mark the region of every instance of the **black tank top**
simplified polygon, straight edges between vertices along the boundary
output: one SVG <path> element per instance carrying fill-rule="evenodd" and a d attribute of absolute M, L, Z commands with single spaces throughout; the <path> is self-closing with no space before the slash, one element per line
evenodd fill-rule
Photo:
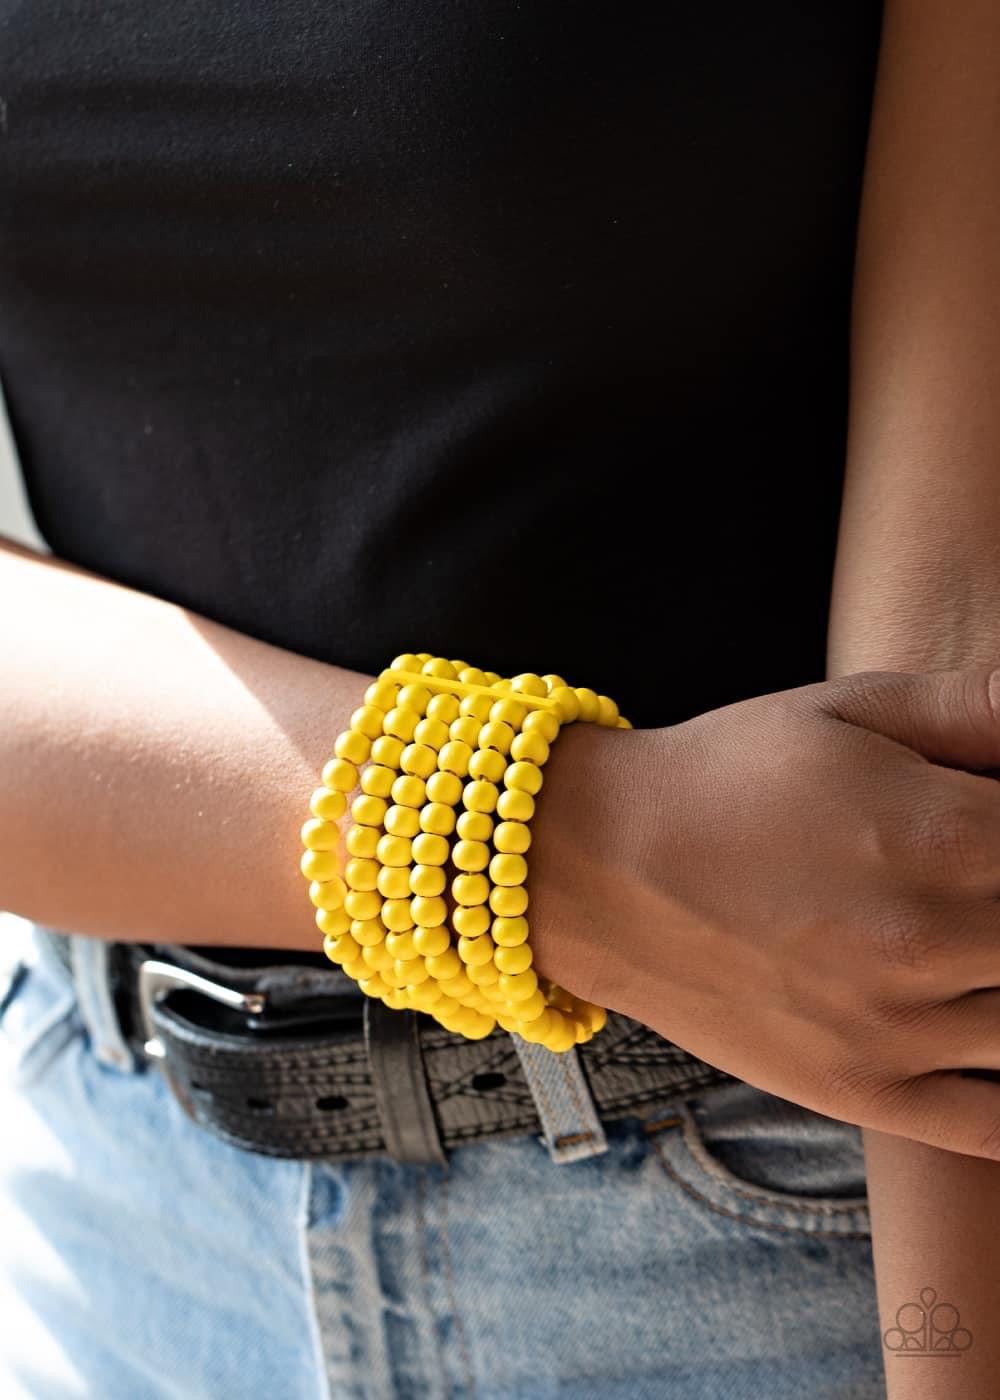
<path fill-rule="evenodd" d="M 723 703 L 823 678 L 826 623 L 845 452 L 849 302 L 859 196 L 882 13 L 871 0 L 612 6 L 592 0 L 362 0 L 74 0 L 0 0 L 3 108 L 0 112 L 0 367 L 32 509 L 55 554 L 300 654 L 373 672 L 402 650 L 429 650 L 502 672 L 555 671 L 614 695 L 637 724 L 668 724 Z"/>

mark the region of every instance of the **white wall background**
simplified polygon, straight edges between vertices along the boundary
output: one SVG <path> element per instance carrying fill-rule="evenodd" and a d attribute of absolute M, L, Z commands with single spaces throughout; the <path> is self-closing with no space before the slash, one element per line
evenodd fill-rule
<path fill-rule="evenodd" d="M 36 528 L 28 503 L 19 464 L 16 455 L 5 404 L 0 385 L 0 535 L 42 552 L 49 552 Z"/>

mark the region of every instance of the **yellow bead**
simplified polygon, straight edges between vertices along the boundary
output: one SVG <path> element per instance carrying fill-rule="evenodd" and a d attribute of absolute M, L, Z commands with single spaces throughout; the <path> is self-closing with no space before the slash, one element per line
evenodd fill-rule
<path fill-rule="evenodd" d="M 490 928 L 492 920 L 489 910 L 485 904 L 481 903 L 477 905 L 463 906 L 455 909 L 452 915 L 452 922 L 456 933 L 462 936 L 475 938 L 485 934 Z"/>
<path fill-rule="evenodd" d="M 549 999 L 550 1003 L 562 1010 L 571 1011 L 576 1007 L 576 1000 L 569 991 L 553 983 Z"/>
<path fill-rule="evenodd" d="M 500 975 L 499 985 L 502 992 L 513 1002 L 520 1002 L 531 996 L 538 986 L 538 978 L 534 970 L 530 968 L 520 973 Z"/>
<path fill-rule="evenodd" d="M 347 891 L 344 902 L 344 906 L 353 919 L 364 920 L 369 920 L 377 918 L 382 908 L 382 897 L 375 891 L 352 890 Z"/>
<path fill-rule="evenodd" d="M 495 784 L 482 780 L 474 780 L 466 785 L 463 791 L 463 801 L 466 808 L 471 811 L 490 813 L 495 810 L 498 798 L 498 790 Z"/>
<path fill-rule="evenodd" d="M 514 691 L 521 694 L 538 697 L 545 697 L 548 693 L 548 687 L 541 677 L 533 673 L 522 673 L 512 679 L 511 685 Z"/>
<path fill-rule="evenodd" d="M 507 724 L 516 732 L 521 728 L 529 712 L 528 707 L 508 696 L 495 701 L 491 708 L 489 717 L 490 722 Z"/>
<path fill-rule="evenodd" d="M 476 938 L 460 937 L 458 941 L 457 950 L 460 958 L 464 963 L 476 966 L 480 966 L 491 960 L 493 956 L 494 946 L 491 939 L 486 936 Z"/>
<path fill-rule="evenodd" d="M 353 858 L 347 865 L 344 873 L 344 877 L 347 883 L 352 889 L 360 891 L 374 891 L 377 887 L 377 881 L 379 866 L 378 861 Z"/>
<path fill-rule="evenodd" d="M 496 1021 L 494 1017 L 479 1014 L 479 1018 L 476 1024 L 471 1028 L 466 1030 L 465 1034 L 467 1038 L 475 1040 L 486 1038 L 495 1029 Z"/>
<path fill-rule="evenodd" d="M 319 907 L 315 912 L 315 921 L 320 930 L 324 933 L 334 936 L 350 931 L 352 924 L 350 916 L 343 908 L 328 910 Z"/>
<path fill-rule="evenodd" d="M 483 725 L 479 738 L 479 748 L 484 749 L 493 749 L 503 754 L 510 752 L 511 745 L 515 735 L 515 731 L 509 724 L 492 722 Z"/>
<path fill-rule="evenodd" d="M 591 689 L 584 687 L 576 687 L 575 691 L 580 705 L 580 719 L 586 722 L 593 722 L 597 720 L 600 708 L 598 694 Z"/>
<path fill-rule="evenodd" d="M 467 967 L 466 974 L 474 985 L 482 989 L 497 984 L 500 976 L 494 964 L 491 962 L 480 965 Z"/>
<path fill-rule="evenodd" d="M 524 792 L 516 788 L 512 790 L 508 788 L 501 793 L 497 803 L 497 815 L 507 822 L 529 822 L 535 814 L 535 801 L 530 792 Z"/>
<path fill-rule="evenodd" d="M 409 887 L 412 894 L 425 897 L 433 897 L 442 894 L 446 886 L 447 878 L 445 870 L 439 865 L 415 865 L 409 872 Z"/>
<path fill-rule="evenodd" d="M 493 839 L 497 851 L 501 853 L 522 854 L 528 849 L 531 843 L 531 833 L 529 828 L 526 824 L 519 822 L 502 822 L 496 828 Z"/>
<path fill-rule="evenodd" d="M 356 981 L 360 978 L 367 975 L 370 970 L 360 957 L 343 962 L 341 965 L 344 972 Z"/>
<path fill-rule="evenodd" d="M 484 904 L 489 899 L 490 887 L 489 881 L 483 874 L 463 874 L 456 877 L 452 883 L 452 894 L 457 904 L 461 906 L 472 906 Z"/>
<path fill-rule="evenodd" d="M 449 660 L 439 657 L 432 657 L 429 661 L 425 662 L 421 669 L 423 674 L 428 676 L 455 680 L 457 675 L 453 665 Z"/>
<path fill-rule="evenodd" d="M 401 899 L 408 900 L 410 895 L 410 869 L 405 866 L 394 866 L 384 865 L 379 873 L 377 884 L 378 892 L 386 899 Z"/>
<path fill-rule="evenodd" d="M 426 797 L 426 786 L 424 781 L 421 777 L 411 774 L 407 774 L 397 778 L 392 787 L 392 796 L 395 803 L 399 805 L 415 808 L 419 808 L 424 804 Z"/>
<path fill-rule="evenodd" d="M 343 880 L 336 876 L 332 879 L 321 881 L 313 881 L 310 886 L 310 899 L 314 906 L 328 910 L 337 909 L 343 906 L 346 893 L 346 888 Z"/>
<path fill-rule="evenodd" d="M 305 822 L 301 828 L 300 835 L 304 846 L 313 850 L 332 850 L 338 847 L 340 839 L 340 832 L 338 826 L 333 822 L 313 818 Z"/>
<path fill-rule="evenodd" d="M 381 827 L 388 809 L 388 804 L 385 799 L 368 794 L 360 794 L 351 805 L 351 814 L 355 823 L 362 826 Z"/>
<path fill-rule="evenodd" d="M 486 675 L 484 671 L 474 667 L 469 667 L 459 671 L 458 678 L 464 685 L 474 685 L 483 686 L 487 684 Z"/>
<path fill-rule="evenodd" d="M 355 710 L 351 716 L 350 727 L 372 740 L 377 739 L 383 732 L 384 711 L 374 706 L 364 705 Z"/>
<path fill-rule="evenodd" d="M 558 736 L 561 724 L 555 714 L 548 710 L 534 710 L 525 719 L 522 729 L 522 733 L 538 733 L 550 746 Z"/>
<path fill-rule="evenodd" d="M 464 696 L 460 703 L 460 713 L 464 716 L 468 716 L 477 720 L 482 723 L 487 720 L 494 701 L 489 695 L 478 694 Z"/>
<path fill-rule="evenodd" d="M 372 743 L 371 756 L 372 760 L 381 766 L 393 769 L 398 769 L 400 757 L 405 746 L 402 740 L 390 735 L 382 735 Z"/>
<path fill-rule="evenodd" d="M 484 672 L 486 684 L 495 689 L 498 687 L 501 680 L 499 673 L 491 671 Z M 506 683 L 507 690 L 511 686 L 508 680 Z"/>
<path fill-rule="evenodd" d="M 608 1014 L 603 1007 L 596 1007 L 592 1001 L 585 1001 L 580 1003 L 580 1011 L 591 1030 L 591 1035 L 597 1035 L 598 1030 L 603 1030 L 608 1023 Z"/>
<path fill-rule="evenodd" d="M 419 826 L 424 832 L 446 836 L 454 830 L 456 819 L 454 809 L 442 803 L 432 802 L 422 807 L 419 816 Z"/>
<path fill-rule="evenodd" d="M 450 939 L 447 929 L 441 926 L 434 927 L 418 927 L 413 934 L 414 944 L 418 952 L 425 957 L 441 956 L 450 946 Z"/>
<path fill-rule="evenodd" d="M 525 942 L 512 947 L 497 947 L 493 959 L 498 971 L 507 974 L 515 974 L 525 971 L 532 963 L 532 952 Z"/>
<path fill-rule="evenodd" d="M 406 994 L 402 989 L 393 989 L 382 996 L 381 1001 L 392 1009 L 397 1010 L 405 1009 L 407 1005 Z"/>
<path fill-rule="evenodd" d="M 494 823 L 492 817 L 486 813 L 465 811 L 459 815 L 456 827 L 458 837 L 462 840 L 486 842 L 490 840 L 492 836 Z"/>
<path fill-rule="evenodd" d="M 606 695 L 598 695 L 598 711 L 597 720 L 598 724 L 608 727 L 616 727 L 619 716 L 619 710 L 616 702 Z"/>
<path fill-rule="evenodd" d="M 518 1002 L 514 1003 L 516 1017 L 523 1022 L 529 1022 L 534 1020 L 546 1010 L 546 1002 L 543 993 L 537 988 L 531 995 Z"/>
<path fill-rule="evenodd" d="M 508 947 L 516 946 L 522 943 L 527 939 L 529 931 L 528 921 L 522 917 L 510 917 L 498 916 L 492 922 L 492 936 L 495 943 L 501 946 Z"/>
<path fill-rule="evenodd" d="M 459 715 L 460 711 L 459 700 L 456 695 L 448 693 L 433 694 L 427 705 L 427 717 L 434 719 L 448 727 Z"/>
<path fill-rule="evenodd" d="M 316 818 L 327 821 L 336 821 L 346 812 L 347 804 L 346 794 L 338 790 L 334 790 L 322 786 L 316 788 L 310 797 L 310 810 Z"/>
<path fill-rule="evenodd" d="M 425 718 L 417 725 L 414 735 L 414 741 L 419 745 L 430 748 L 436 752 L 449 740 L 449 727 L 438 720 L 433 718 Z"/>
<path fill-rule="evenodd" d="M 350 932 L 363 951 L 365 947 L 377 946 L 384 942 L 386 931 L 379 918 L 365 920 L 355 919 L 350 923 Z"/>
<path fill-rule="evenodd" d="M 438 771 L 427 780 L 426 789 L 427 796 L 430 801 L 453 807 L 460 801 L 462 790 L 461 777 L 452 773 Z"/>
<path fill-rule="evenodd" d="M 581 710 L 580 701 L 575 691 L 570 687 L 556 687 L 552 692 L 550 698 L 557 702 L 560 719 L 564 723 L 572 723 L 579 718 Z"/>
<path fill-rule="evenodd" d="M 505 888 L 499 887 L 492 890 L 490 896 L 490 906 L 494 914 L 506 918 L 516 918 L 524 913 L 528 906 L 529 898 L 527 890 L 523 885 Z"/>
<path fill-rule="evenodd" d="M 460 970 L 455 976 L 447 978 L 438 978 L 439 984 L 447 995 L 457 999 L 461 999 L 468 995 L 473 985 L 466 976 L 464 970 Z"/>
<path fill-rule="evenodd" d="M 365 965 L 373 970 L 380 971 L 392 967 L 394 960 L 383 942 L 365 946 L 361 950 L 362 959 Z"/>
<path fill-rule="evenodd" d="M 426 780 L 438 767 L 438 756 L 435 750 L 430 746 L 414 743 L 406 747 L 401 758 L 401 766 L 405 773 L 414 775 L 421 779 Z"/>
<path fill-rule="evenodd" d="M 493 884 L 499 886 L 513 886 L 523 884 L 527 874 L 527 864 L 523 856 L 515 854 L 498 854 L 493 857 L 489 865 L 489 874 Z"/>
<path fill-rule="evenodd" d="M 400 691 L 397 702 L 398 708 L 412 710 L 418 719 L 424 715 L 432 693 L 428 687 L 417 683 L 412 683 L 403 686 Z"/>
<path fill-rule="evenodd" d="M 396 775 L 393 769 L 379 765 L 369 765 L 361 775 L 361 786 L 364 792 L 377 797 L 384 798 L 389 795 Z"/>
<path fill-rule="evenodd" d="M 410 865 L 412 858 L 412 843 L 410 839 L 392 835 L 386 835 L 380 839 L 377 849 L 376 858 L 382 865 L 401 867 Z"/>
<path fill-rule="evenodd" d="M 419 958 L 419 951 L 415 945 L 412 932 L 405 930 L 390 932 L 385 939 L 387 951 L 391 953 L 394 959 L 404 961 Z"/>
<path fill-rule="evenodd" d="M 555 1028 L 546 1038 L 545 1043 L 549 1049 L 557 1053 L 564 1053 L 575 1046 L 575 1029 L 573 1021 L 564 1016 L 560 1016 Z"/>
<path fill-rule="evenodd" d="M 479 720 L 471 716 L 460 716 L 449 726 L 449 736 L 452 741 L 464 743 L 474 748 L 478 742 L 482 724 Z"/>
<path fill-rule="evenodd" d="M 386 813 L 384 824 L 387 832 L 396 837 L 411 838 L 419 833 L 420 827 L 419 813 L 416 809 L 397 805 L 392 805 Z"/>
<path fill-rule="evenodd" d="M 444 995 L 441 991 L 439 986 L 428 974 L 425 967 L 415 964 L 411 964 L 415 971 L 418 967 L 423 975 L 415 987 L 411 996 L 411 1003 L 415 1009 L 428 1011 L 443 999 Z"/>
<path fill-rule="evenodd" d="M 390 670 L 417 673 L 421 671 L 423 663 L 423 659 L 415 653 L 404 653 L 397 656 L 391 663 Z"/>
<path fill-rule="evenodd" d="M 360 951 L 359 947 L 349 933 L 343 933 L 336 936 L 327 935 L 324 940 L 324 951 L 331 960 L 340 963 L 357 957 Z"/>
<path fill-rule="evenodd" d="M 371 826 L 354 826 L 349 830 L 346 839 L 347 849 L 351 855 L 369 859 L 374 857 L 380 837 L 380 831 Z"/>
<path fill-rule="evenodd" d="M 452 773 L 458 776 L 463 776 L 467 773 L 470 760 L 473 752 L 469 744 L 461 741 L 451 741 L 442 748 L 438 757 L 438 766 L 444 772 Z"/>
<path fill-rule="evenodd" d="M 553 673 L 548 673 L 540 677 L 545 684 L 549 696 L 555 689 L 567 686 L 567 681 L 560 675 Z"/>
<path fill-rule="evenodd" d="M 303 875 L 311 881 L 326 881 L 340 874 L 340 864 L 337 852 L 330 850 L 305 850 L 300 859 L 300 868 Z"/>
<path fill-rule="evenodd" d="M 413 859 L 416 864 L 444 866 L 449 857 L 449 843 L 443 836 L 431 833 L 422 833 L 413 840 L 412 847 Z"/>
<path fill-rule="evenodd" d="M 474 779 L 481 779 L 496 784 L 501 780 L 506 769 L 507 761 L 505 755 L 495 749 L 480 749 L 473 753 L 469 763 L 469 776 Z"/>
<path fill-rule="evenodd" d="M 408 743 L 412 740 L 420 715 L 415 711 L 396 706 L 385 715 L 384 722 L 385 732 Z"/>
<path fill-rule="evenodd" d="M 429 974 L 437 980 L 441 981 L 456 976 L 461 970 L 461 962 L 455 949 L 449 948 L 440 954 L 425 957 L 425 965 Z"/>
<path fill-rule="evenodd" d="M 460 840 L 454 844 L 452 852 L 452 861 L 457 869 L 466 872 L 477 872 L 485 869 L 490 862 L 491 856 L 490 847 L 484 842 L 464 840 Z"/>
<path fill-rule="evenodd" d="M 543 782 L 542 770 L 534 763 L 526 761 L 519 761 L 510 764 L 505 773 L 504 781 L 508 790 L 525 791 L 532 795 L 536 794 L 541 789 Z"/>
<path fill-rule="evenodd" d="M 519 733 L 514 739 L 510 750 L 512 758 L 521 761 L 529 761 L 541 766 L 548 760 L 550 753 L 550 746 L 539 733 L 532 731 Z"/>
<path fill-rule="evenodd" d="M 411 900 L 411 909 L 415 923 L 423 927 L 433 927 L 444 924 L 447 914 L 447 906 L 445 900 L 439 896 L 433 897 L 414 896 Z"/>
<path fill-rule="evenodd" d="M 620 715 L 615 726 L 620 729 L 632 729 L 633 727 L 632 723 L 626 718 Z"/>
<path fill-rule="evenodd" d="M 408 986 L 418 986 L 430 978 L 422 958 L 415 957 L 411 959 L 404 960 L 398 959 L 394 964 L 394 969 Z"/>
<path fill-rule="evenodd" d="M 388 680 L 379 679 L 369 685 L 364 694 L 365 705 L 376 708 L 385 713 L 395 705 L 399 690 L 398 684 Z"/>
<path fill-rule="evenodd" d="M 430 975 L 423 963 L 423 958 L 411 958 L 407 959 L 397 958 L 392 967 L 402 987 L 419 987 L 421 982 L 429 980 Z"/>
<path fill-rule="evenodd" d="M 326 763 L 322 771 L 323 783 L 328 787 L 341 792 L 348 793 L 356 787 L 358 780 L 358 771 L 354 764 L 343 758 L 333 758 Z"/>
<path fill-rule="evenodd" d="M 387 899 L 381 909 L 381 920 L 387 929 L 396 934 L 404 933 L 413 928 L 414 922 L 409 895 L 407 897 Z"/>
<path fill-rule="evenodd" d="M 372 741 L 367 735 L 352 729 L 348 729 L 339 735 L 334 745 L 334 752 L 336 756 L 355 765 L 363 764 L 368 760 L 371 751 Z"/>
<path fill-rule="evenodd" d="M 387 989 L 387 985 L 378 973 L 373 973 L 370 977 L 358 979 L 358 985 L 362 991 L 366 996 L 377 997 L 382 995 Z"/>

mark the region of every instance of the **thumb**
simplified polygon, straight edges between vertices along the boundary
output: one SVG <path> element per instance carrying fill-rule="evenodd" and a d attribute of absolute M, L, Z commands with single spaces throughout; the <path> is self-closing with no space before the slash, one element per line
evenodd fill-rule
<path fill-rule="evenodd" d="M 929 672 L 862 671 L 816 686 L 815 696 L 823 710 L 841 720 L 898 741 L 935 763 L 970 770 L 1000 767 L 1000 668 L 980 666 Z"/>

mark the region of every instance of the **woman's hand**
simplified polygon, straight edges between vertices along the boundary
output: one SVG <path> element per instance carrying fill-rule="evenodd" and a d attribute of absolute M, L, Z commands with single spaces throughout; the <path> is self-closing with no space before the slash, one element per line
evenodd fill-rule
<path fill-rule="evenodd" d="M 958 1074 L 966 1068 L 1000 1068 L 1000 789 L 992 779 L 962 770 L 1000 767 L 1000 672 L 982 668 L 931 673 L 863 672 L 722 707 L 671 728 L 636 732 L 575 727 L 561 735 L 550 761 L 531 855 L 532 937 L 539 969 L 572 991 L 644 1022 L 691 1052 L 757 1086 L 831 1116 L 1000 1161 L 1000 1085 Z"/>

